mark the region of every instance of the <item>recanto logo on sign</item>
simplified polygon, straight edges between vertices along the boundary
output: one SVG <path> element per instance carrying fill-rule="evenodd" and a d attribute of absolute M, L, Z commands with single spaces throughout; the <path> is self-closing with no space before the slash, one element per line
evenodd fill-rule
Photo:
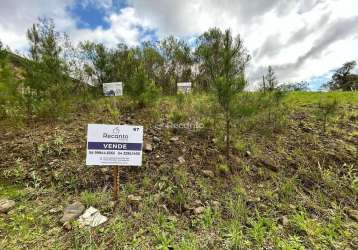
<path fill-rule="evenodd" d="M 103 133 L 103 138 L 118 139 L 128 139 L 128 135 L 124 134 L 120 134 L 121 130 L 117 127 L 113 129 L 113 134 L 111 134 Z"/>
<path fill-rule="evenodd" d="M 117 139 L 128 139 L 128 135 L 122 134 L 111 134 L 103 133 L 103 138 L 107 138 L 114 139 L 112 138 Z"/>

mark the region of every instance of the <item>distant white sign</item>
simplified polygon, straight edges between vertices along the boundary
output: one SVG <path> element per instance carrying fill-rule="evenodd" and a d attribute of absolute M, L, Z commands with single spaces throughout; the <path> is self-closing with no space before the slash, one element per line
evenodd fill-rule
<path fill-rule="evenodd" d="M 123 125 L 115 125 L 93 124 L 88 124 L 87 139 L 87 150 L 86 165 L 108 165 L 131 166 L 141 166 L 142 164 L 143 126 Z"/>
<path fill-rule="evenodd" d="M 105 96 L 122 96 L 123 94 L 123 83 L 121 82 L 113 82 L 109 83 L 103 83 L 103 91 Z"/>
<path fill-rule="evenodd" d="M 177 83 L 177 88 L 179 93 L 184 93 L 186 94 L 191 92 L 191 86 L 192 86 L 191 82 L 180 82 L 182 83 Z"/>

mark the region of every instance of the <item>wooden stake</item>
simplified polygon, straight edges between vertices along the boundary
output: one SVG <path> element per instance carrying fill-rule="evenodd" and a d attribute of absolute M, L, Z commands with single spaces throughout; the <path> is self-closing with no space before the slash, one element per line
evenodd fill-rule
<path fill-rule="evenodd" d="M 118 201 L 119 197 L 120 180 L 119 166 L 114 166 L 113 169 L 113 199 L 116 203 Z"/>

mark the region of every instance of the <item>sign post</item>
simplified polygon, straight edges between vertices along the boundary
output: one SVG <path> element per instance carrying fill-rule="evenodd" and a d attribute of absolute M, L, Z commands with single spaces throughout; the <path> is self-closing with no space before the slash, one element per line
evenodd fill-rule
<path fill-rule="evenodd" d="M 119 167 L 117 166 L 113 166 L 113 200 L 116 201 L 118 200 L 119 196 L 119 194 L 118 196 L 120 189 L 119 191 L 120 185 L 120 180 Z"/>
<path fill-rule="evenodd" d="M 119 166 L 142 166 L 143 126 L 127 125 L 116 125 L 94 124 L 88 124 L 87 137 L 87 148 L 86 165 L 109 166 L 113 166 L 113 199 L 118 200 L 120 183 L 119 174 L 120 176 Z"/>

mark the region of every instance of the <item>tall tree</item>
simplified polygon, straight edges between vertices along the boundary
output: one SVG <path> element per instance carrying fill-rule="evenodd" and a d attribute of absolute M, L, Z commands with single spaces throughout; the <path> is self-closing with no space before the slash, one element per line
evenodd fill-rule
<path fill-rule="evenodd" d="M 270 67 L 269 65 L 268 70 L 268 71 L 264 81 L 265 81 L 266 85 L 268 90 L 271 91 L 275 90 L 277 87 L 278 82 L 277 79 L 276 75 L 271 65 Z"/>
<path fill-rule="evenodd" d="M 349 91 L 358 90 L 358 75 L 356 74 L 352 74 L 351 71 L 355 68 L 356 64 L 356 61 L 352 61 L 345 63 L 341 68 L 337 69 L 333 75 L 331 80 L 326 84 L 324 86 L 329 88 L 331 90 L 338 90 Z"/>
<path fill-rule="evenodd" d="M 190 81 L 192 76 L 193 57 L 192 56 L 190 47 L 183 41 L 171 36 L 160 42 L 159 46 L 159 50 L 162 57 L 163 57 L 164 63 L 161 70 L 162 78 L 160 84 L 165 92 L 165 93 L 172 94 L 176 93 L 176 86 L 177 82 L 182 81 Z"/>
<path fill-rule="evenodd" d="M 233 101 L 235 96 L 244 89 L 246 84 L 245 77 L 245 68 L 250 58 L 247 51 L 244 46 L 242 40 L 239 35 L 234 39 L 230 30 L 223 32 L 216 28 L 210 30 L 202 35 L 199 39 L 199 45 L 196 53 L 200 64 L 201 72 L 206 75 L 207 78 L 215 91 L 215 94 L 222 109 L 224 114 L 226 141 L 226 156 L 227 162 L 229 161 L 230 145 L 230 133 L 233 111 Z"/>
<path fill-rule="evenodd" d="M 91 84 L 97 84 L 101 85 L 105 82 L 112 80 L 112 74 L 114 65 L 111 63 L 112 55 L 111 51 L 105 47 L 105 45 L 88 41 L 83 42 L 79 45 L 83 55 L 83 59 L 85 62 L 84 66 L 84 70 L 86 73 L 89 79 L 91 79 Z"/>
<path fill-rule="evenodd" d="M 30 60 L 27 65 L 27 80 L 26 82 L 29 87 L 37 91 L 47 91 L 55 86 L 59 88 L 63 87 L 69 81 L 68 72 L 68 68 L 65 60 L 61 56 L 62 51 L 61 42 L 62 37 L 59 33 L 55 31 L 55 26 L 52 19 L 40 19 L 38 23 L 34 24 L 27 32 L 27 36 L 30 43 Z"/>
<path fill-rule="evenodd" d="M 3 47 L 1 40 L 0 42 L 0 118 L 8 116 L 10 114 L 14 112 L 8 112 L 9 109 L 13 110 L 17 114 L 19 113 L 17 109 L 21 101 L 21 96 L 19 90 L 21 84 L 21 80 L 15 75 L 18 73 L 11 63 L 9 57 L 9 53 L 8 49 Z"/>
<path fill-rule="evenodd" d="M 164 63 L 164 59 L 160 53 L 160 52 L 156 44 L 149 42 L 145 42 L 142 46 L 141 59 L 143 63 L 143 66 L 147 73 L 149 78 L 153 80 L 158 86 L 161 81 L 161 69 L 163 69 Z"/>
<path fill-rule="evenodd" d="M 30 119 L 35 105 L 37 110 L 41 109 L 43 114 L 55 116 L 61 112 L 63 102 L 70 93 L 72 82 L 69 76 L 69 68 L 67 62 L 63 57 L 63 47 L 64 36 L 55 30 L 55 26 L 52 19 L 40 19 L 38 23 L 34 24 L 27 32 L 27 36 L 30 43 L 30 60 L 27 60 L 25 64 L 25 76 L 24 85 L 26 90 L 24 93 L 24 98 L 28 116 Z"/>

